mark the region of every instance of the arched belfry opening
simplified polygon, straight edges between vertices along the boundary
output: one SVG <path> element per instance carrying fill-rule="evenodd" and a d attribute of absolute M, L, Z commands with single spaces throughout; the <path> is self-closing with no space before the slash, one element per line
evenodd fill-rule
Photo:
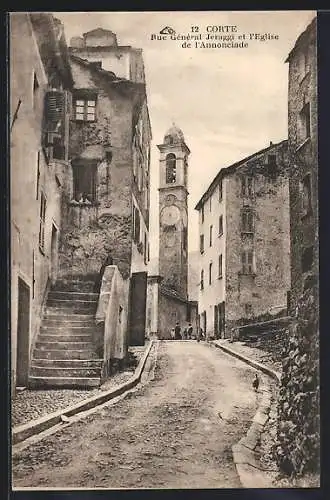
<path fill-rule="evenodd" d="M 169 153 L 166 157 L 166 183 L 168 184 L 175 183 L 176 181 L 176 157 L 174 153 Z"/>

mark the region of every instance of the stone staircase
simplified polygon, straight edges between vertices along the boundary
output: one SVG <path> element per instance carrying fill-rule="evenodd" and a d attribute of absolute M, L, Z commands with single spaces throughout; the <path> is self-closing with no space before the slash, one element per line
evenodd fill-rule
<path fill-rule="evenodd" d="M 36 388 L 91 388 L 100 386 L 102 361 L 97 354 L 93 340 L 93 333 L 96 327 L 95 322 L 95 316 L 98 300 L 98 293 L 93 293 L 94 281 L 57 281 L 49 292 L 39 334 L 33 352 L 29 375 L 29 386 Z"/>

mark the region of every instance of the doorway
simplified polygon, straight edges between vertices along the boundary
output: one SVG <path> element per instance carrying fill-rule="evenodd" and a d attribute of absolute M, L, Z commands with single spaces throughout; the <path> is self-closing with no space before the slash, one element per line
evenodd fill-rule
<path fill-rule="evenodd" d="M 207 322 L 206 315 L 206 311 L 203 311 L 201 315 L 201 324 L 202 322 L 201 328 L 203 329 L 204 335 L 205 336 L 206 336 Z"/>
<path fill-rule="evenodd" d="M 130 305 L 129 328 L 129 345 L 134 346 L 143 346 L 145 342 L 146 314 L 147 279 L 147 272 L 139 272 L 137 273 L 133 273 L 130 280 Z"/>
<path fill-rule="evenodd" d="M 215 339 L 218 339 L 219 337 L 219 310 L 218 305 L 215 305 L 214 308 L 214 335 Z"/>
<path fill-rule="evenodd" d="M 28 381 L 29 353 L 29 344 L 30 322 L 30 287 L 20 278 L 18 278 L 18 309 L 17 332 L 17 349 L 16 372 L 16 386 L 26 386 Z"/>
<path fill-rule="evenodd" d="M 58 230 L 54 223 L 52 224 L 51 245 L 51 266 L 50 273 L 51 283 L 53 284 L 56 282 L 58 270 Z"/>
<path fill-rule="evenodd" d="M 218 326 L 219 338 L 225 338 L 225 300 L 218 305 Z"/>

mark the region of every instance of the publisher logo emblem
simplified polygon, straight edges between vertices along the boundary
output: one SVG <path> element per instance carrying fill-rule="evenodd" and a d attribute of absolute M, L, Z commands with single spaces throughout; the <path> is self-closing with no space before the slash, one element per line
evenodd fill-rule
<path fill-rule="evenodd" d="M 160 34 L 165 35 L 173 35 L 175 34 L 175 30 L 172 28 L 168 26 L 164 27 L 160 32 Z"/>

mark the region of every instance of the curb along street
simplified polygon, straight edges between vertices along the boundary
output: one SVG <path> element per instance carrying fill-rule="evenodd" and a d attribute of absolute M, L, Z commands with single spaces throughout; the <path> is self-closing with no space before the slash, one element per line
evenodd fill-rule
<path fill-rule="evenodd" d="M 262 385 L 260 389 L 261 397 L 257 412 L 247 433 L 239 442 L 232 447 L 233 457 L 237 472 L 241 483 L 244 488 L 273 488 L 272 480 L 274 478 L 269 471 L 266 474 L 260 467 L 258 459 L 255 450 L 260 440 L 261 435 L 265 425 L 268 420 L 271 402 L 271 388 L 269 383 L 263 376 Z M 221 345 L 212 340 L 211 345 L 220 349 L 224 352 L 235 357 L 270 377 L 278 384 L 281 376 L 280 373 L 265 366 L 258 362 L 240 354 L 226 346 Z"/>
<path fill-rule="evenodd" d="M 12 445 L 17 444 L 58 424 L 62 421 L 61 416 L 69 417 L 93 408 L 117 397 L 136 386 L 140 382 L 142 374 L 152 347 L 155 341 L 151 340 L 132 377 L 127 381 L 120 385 L 109 390 L 86 399 L 76 404 L 24 424 L 13 428 L 12 435 Z"/>

